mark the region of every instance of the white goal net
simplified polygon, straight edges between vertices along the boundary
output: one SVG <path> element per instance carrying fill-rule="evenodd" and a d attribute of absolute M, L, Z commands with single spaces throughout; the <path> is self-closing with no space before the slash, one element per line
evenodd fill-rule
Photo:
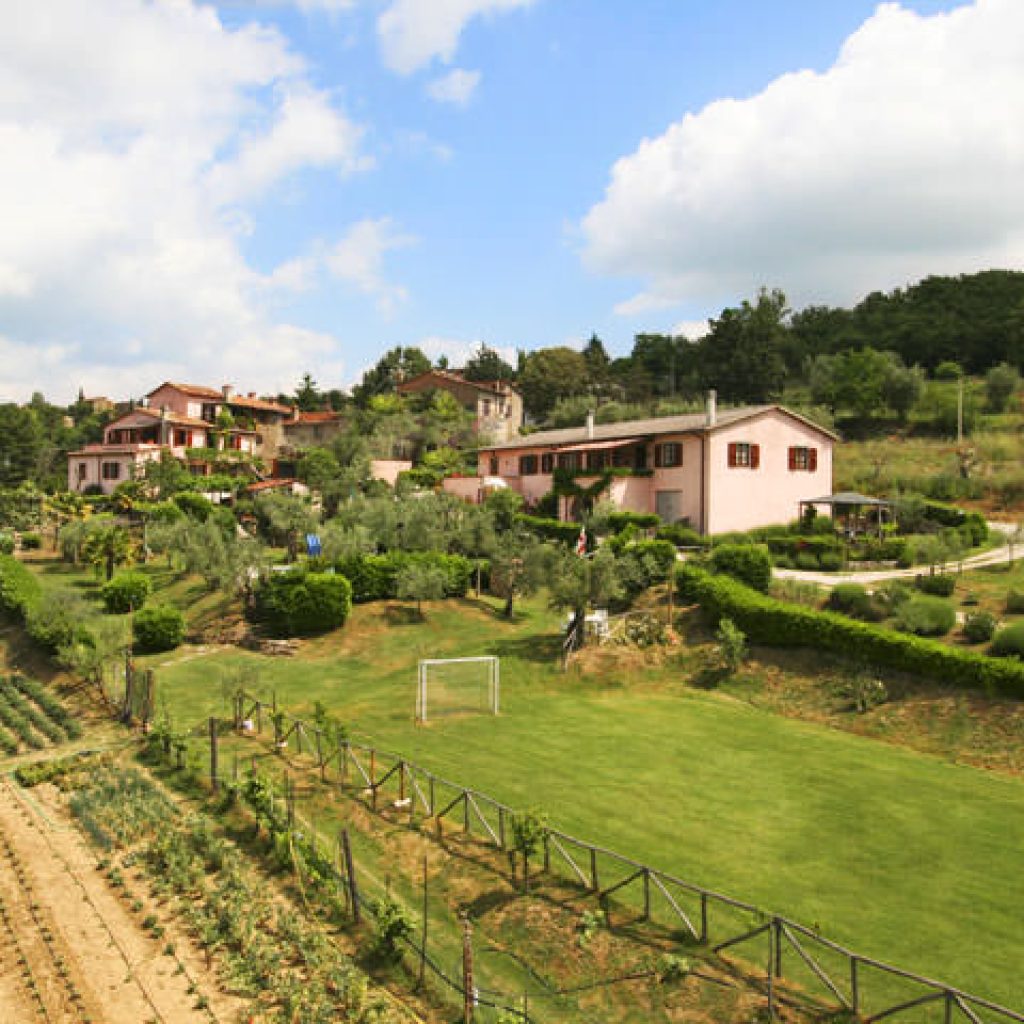
<path fill-rule="evenodd" d="M 500 680 L 499 659 L 493 656 L 447 659 L 425 659 L 418 663 L 416 699 L 416 722 L 422 722 L 442 716 L 464 713 L 483 713 L 498 714 L 500 702 Z"/>

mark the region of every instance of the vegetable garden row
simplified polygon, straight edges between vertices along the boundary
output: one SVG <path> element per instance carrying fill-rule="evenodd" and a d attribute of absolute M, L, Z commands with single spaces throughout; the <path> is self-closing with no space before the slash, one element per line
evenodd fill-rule
<path fill-rule="evenodd" d="M 81 728 L 61 702 L 36 681 L 12 674 L 6 681 L 0 681 L 0 751 L 11 755 L 27 749 L 41 749 L 51 744 L 56 745 L 81 737 Z"/>

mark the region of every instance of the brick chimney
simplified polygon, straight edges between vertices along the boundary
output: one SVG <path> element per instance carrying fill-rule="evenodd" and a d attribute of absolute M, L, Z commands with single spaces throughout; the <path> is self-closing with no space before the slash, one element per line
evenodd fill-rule
<path fill-rule="evenodd" d="M 706 408 L 706 426 L 710 428 L 715 426 L 717 422 L 717 393 L 715 389 L 709 389 L 707 393 Z"/>
<path fill-rule="evenodd" d="M 225 401 L 229 401 L 232 397 L 234 389 L 232 385 L 228 384 L 224 384 L 222 387 L 222 394 Z"/>

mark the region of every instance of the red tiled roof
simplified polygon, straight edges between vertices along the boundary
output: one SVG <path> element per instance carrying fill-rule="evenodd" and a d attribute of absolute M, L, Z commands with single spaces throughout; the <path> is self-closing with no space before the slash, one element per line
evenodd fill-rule
<path fill-rule="evenodd" d="M 414 383 L 430 377 L 438 378 L 439 386 L 445 383 L 459 384 L 490 393 L 499 393 L 512 389 L 512 385 L 508 383 L 499 381 L 469 381 L 456 372 L 435 369 L 431 369 L 398 384 L 396 389 L 401 393 Z"/>
<path fill-rule="evenodd" d="M 223 400 L 224 396 L 222 390 L 202 386 L 178 383 L 169 381 L 166 381 L 147 394 L 147 398 L 163 388 L 167 387 L 172 388 L 186 394 L 198 397 L 210 398 Z"/>
<path fill-rule="evenodd" d="M 162 449 L 167 446 L 154 443 L 143 442 L 131 444 L 89 444 L 78 450 L 69 453 L 69 457 L 82 456 L 91 456 L 109 454 L 136 453 L 142 451 L 154 451 Z"/>
<path fill-rule="evenodd" d="M 225 400 L 221 394 L 221 400 L 231 406 L 277 412 L 283 415 L 291 415 L 293 408 L 272 401 L 240 395 L 233 395 Z"/>
<path fill-rule="evenodd" d="M 204 386 L 166 381 L 157 388 L 147 394 L 147 399 L 163 388 L 172 388 L 189 396 L 215 400 L 227 405 L 232 406 L 278 412 L 284 414 L 290 414 L 292 410 L 289 406 L 243 394 L 232 393 L 226 398 L 223 390 Z"/>
<path fill-rule="evenodd" d="M 160 411 L 155 409 L 144 407 L 138 407 L 112 420 L 106 426 L 106 430 L 114 428 L 123 420 L 136 415 L 142 415 L 147 416 L 157 421 L 164 419 Z M 203 420 L 182 415 L 169 410 L 166 417 L 166 421 L 172 424 L 210 429 L 213 425 Z"/>
<path fill-rule="evenodd" d="M 315 411 L 313 412 L 299 412 L 297 418 L 291 422 L 295 424 L 320 423 L 324 423 L 340 421 L 344 418 L 341 413 L 332 411 Z"/>

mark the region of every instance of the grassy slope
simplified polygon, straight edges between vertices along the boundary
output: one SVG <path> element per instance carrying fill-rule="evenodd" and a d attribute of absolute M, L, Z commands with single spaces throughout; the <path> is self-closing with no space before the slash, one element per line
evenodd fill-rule
<path fill-rule="evenodd" d="M 270 659 L 234 652 L 184 660 L 163 655 L 160 694 L 179 720 L 195 721 L 223 707 L 219 680 L 238 665 L 258 666 L 261 687 L 291 707 L 321 700 L 383 746 L 403 750 L 438 771 L 520 806 L 541 805 L 561 827 L 682 875 L 791 915 L 862 951 L 1010 1003 L 1019 1002 L 1015 969 L 1024 954 L 1019 922 L 1024 912 L 1024 895 L 1014 883 L 1024 845 L 1024 787 L 1019 783 L 850 735 L 760 712 L 726 697 L 686 690 L 672 669 L 611 673 L 599 682 L 551 669 L 554 619 L 536 605 L 512 626 L 495 619 L 488 605 L 468 603 L 432 607 L 425 623 L 408 623 L 399 607 L 360 607 L 342 634 L 307 645 L 302 659 Z M 414 665 L 418 657 L 498 652 L 502 657 L 503 713 L 500 718 L 464 717 L 417 729 L 412 723 Z"/>

